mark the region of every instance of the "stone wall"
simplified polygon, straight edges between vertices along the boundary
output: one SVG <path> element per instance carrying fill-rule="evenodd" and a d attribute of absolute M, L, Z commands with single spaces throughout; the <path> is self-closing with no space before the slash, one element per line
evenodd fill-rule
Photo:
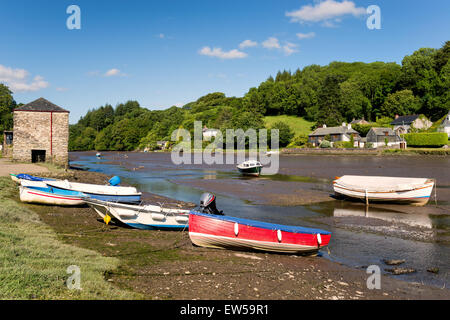
<path fill-rule="evenodd" d="M 63 112 L 43 112 L 21 111 L 16 111 L 14 114 L 14 129 L 13 152 L 13 160 L 28 162 L 32 162 L 31 153 L 33 149 L 46 151 L 46 161 L 53 162 L 62 165 L 68 165 L 68 148 L 69 126 L 69 113 Z M 52 133 L 50 133 L 51 123 L 52 121 Z"/>

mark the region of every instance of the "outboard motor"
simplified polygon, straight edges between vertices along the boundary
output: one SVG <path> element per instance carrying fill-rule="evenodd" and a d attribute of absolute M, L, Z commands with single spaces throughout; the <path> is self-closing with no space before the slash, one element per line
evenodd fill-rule
<path fill-rule="evenodd" d="M 200 198 L 200 211 L 203 213 L 218 215 L 223 215 L 223 211 L 219 211 L 216 207 L 216 196 L 210 193 L 204 193 Z"/>

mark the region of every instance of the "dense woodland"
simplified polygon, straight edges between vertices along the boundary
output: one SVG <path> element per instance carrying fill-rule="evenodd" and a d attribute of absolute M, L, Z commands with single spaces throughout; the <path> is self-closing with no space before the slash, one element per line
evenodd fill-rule
<path fill-rule="evenodd" d="M 278 115 L 293 115 L 314 122 L 316 127 L 324 124 L 332 126 L 362 118 L 373 122 L 392 118 L 396 115 L 423 114 L 433 121 L 441 119 L 450 109 L 450 40 L 439 49 L 422 48 L 404 57 L 402 64 L 380 62 L 364 63 L 333 62 L 325 66 L 311 65 L 293 72 L 284 70 L 277 73 L 275 77 L 271 76 L 256 88 L 252 88 L 242 97 L 226 97 L 224 93 L 217 92 L 208 94 L 179 108 L 174 106 L 165 110 L 149 110 L 140 106 L 137 101 L 129 101 L 116 106 L 106 105 L 91 110 L 75 124 L 70 126 L 69 150 L 131 150 L 156 147 L 156 141 L 169 140 L 173 131 L 179 128 L 193 130 L 194 121 L 201 121 L 209 128 L 224 129 L 229 128 L 256 129 L 265 128 L 264 117 Z M 11 112 L 16 104 L 8 88 L 0 83 L 0 130 L 10 129 L 12 124 Z M 284 123 L 275 123 L 271 127 L 280 129 L 280 145 L 287 145 L 294 135 Z"/>

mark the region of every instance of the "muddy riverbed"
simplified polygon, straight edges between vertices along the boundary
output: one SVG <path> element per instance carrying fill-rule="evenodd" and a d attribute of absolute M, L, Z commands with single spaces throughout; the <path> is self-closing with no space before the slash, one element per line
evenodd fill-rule
<path fill-rule="evenodd" d="M 95 158 L 94 153 L 71 153 L 71 164 L 109 175 L 120 175 L 126 182 L 159 196 L 184 202 L 197 203 L 202 191 L 217 193 L 219 209 L 230 215 L 278 223 L 322 228 L 334 233 L 328 250 L 323 251 L 321 260 L 336 262 L 357 270 L 374 264 L 379 266 L 383 273 L 397 279 L 405 280 L 411 283 L 422 283 L 441 288 L 449 286 L 448 273 L 450 257 L 450 176 L 448 168 L 450 164 L 448 157 L 409 157 L 337 156 L 280 156 L 280 169 L 277 175 L 249 179 L 241 177 L 236 171 L 234 165 L 190 165 L 176 166 L 171 162 L 169 153 L 105 153 L 102 159 Z M 371 205 L 367 210 L 364 204 L 337 200 L 332 197 L 331 181 L 334 177 L 344 174 L 358 174 L 425 177 L 437 179 L 436 199 L 432 198 L 427 206 L 419 207 L 396 205 Z M 382 259 L 400 259 L 405 261 L 400 267 L 414 269 L 413 273 L 394 276 L 388 271 L 391 267 L 383 263 Z M 439 270 L 435 274 L 426 270 Z"/>

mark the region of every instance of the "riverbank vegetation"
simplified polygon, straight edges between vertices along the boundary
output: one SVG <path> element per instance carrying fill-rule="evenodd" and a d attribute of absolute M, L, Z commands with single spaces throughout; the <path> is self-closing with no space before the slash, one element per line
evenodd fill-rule
<path fill-rule="evenodd" d="M 38 215 L 28 207 L 17 202 L 17 187 L 9 178 L 0 177 L 0 249 L 0 299 L 127 299 L 139 298 L 136 294 L 116 288 L 106 281 L 103 274 L 115 269 L 119 263 L 118 258 L 105 257 L 97 252 L 63 243 L 56 234 L 49 226 L 42 222 Z M 81 271 L 81 290 L 68 290 L 66 283 L 68 277 L 67 268 L 72 265 L 77 265 Z"/>

